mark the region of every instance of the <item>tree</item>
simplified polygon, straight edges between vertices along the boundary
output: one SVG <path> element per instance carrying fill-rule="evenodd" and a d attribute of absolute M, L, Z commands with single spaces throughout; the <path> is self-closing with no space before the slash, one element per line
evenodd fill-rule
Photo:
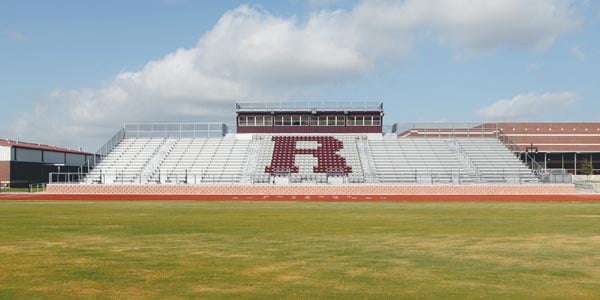
<path fill-rule="evenodd" d="M 579 167 L 579 171 L 583 174 L 588 176 L 592 175 L 594 170 L 592 162 L 588 159 L 584 159 L 586 160 L 582 160 Z"/>

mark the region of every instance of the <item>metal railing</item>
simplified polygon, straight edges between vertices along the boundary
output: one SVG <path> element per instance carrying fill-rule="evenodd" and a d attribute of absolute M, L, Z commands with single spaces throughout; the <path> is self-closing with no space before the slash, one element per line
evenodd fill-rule
<path fill-rule="evenodd" d="M 122 128 L 112 137 L 98 150 L 94 156 L 94 166 L 98 165 L 98 163 L 102 161 L 104 157 L 105 157 L 124 139 L 125 135 L 125 133 L 124 128 Z"/>
<path fill-rule="evenodd" d="M 540 174 L 540 181 L 544 183 L 573 183 L 574 179 L 573 180 L 573 175 L 569 173 L 566 169 L 545 169 L 544 173 Z"/>
<path fill-rule="evenodd" d="M 33 184 L 29 184 L 29 189 L 28 187 L 29 193 L 37 192 L 41 192 L 45 191 L 46 185 L 48 184 L 44 183 L 37 183 Z"/>
<path fill-rule="evenodd" d="M 534 157 L 532 157 L 528 151 L 524 152 L 526 160 L 526 164 L 534 173 L 538 178 L 542 179 L 542 175 L 546 173 L 546 168 L 536 161 Z M 505 145 L 506 145 L 509 150 L 514 153 L 521 153 L 521 148 L 508 137 L 505 133 L 498 129 L 498 139 Z"/>
<path fill-rule="evenodd" d="M 208 137 L 221 137 L 228 133 L 228 126 L 224 123 L 127 123 L 123 125 L 124 137 L 129 138 L 185 138 Z"/>
<path fill-rule="evenodd" d="M 49 172 L 49 177 L 48 184 L 58 184 L 63 183 L 72 184 L 85 183 L 84 179 L 86 178 L 86 174 L 85 173 L 63 172 L 51 172 L 50 174 Z"/>
<path fill-rule="evenodd" d="M 541 182 L 528 171 L 518 170 L 499 169 L 491 173 L 475 173 L 468 170 L 460 168 L 456 169 L 436 170 L 432 169 L 408 169 L 392 173 L 379 173 L 381 183 L 388 184 L 423 184 L 425 185 L 432 184 L 467 185 L 474 184 L 520 184 L 537 183 Z"/>
<path fill-rule="evenodd" d="M 535 177 L 530 171 L 509 169 L 498 169 L 493 172 L 479 173 L 474 173 L 466 169 L 448 169 L 444 170 L 426 169 L 408 169 L 392 173 L 376 173 L 377 184 L 449 184 L 453 185 L 476 184 L 516 184 L 539 183 L 571 183 L 571 175 L 566 172 L 545 173 L 541 176 Z M 231 184 L 248 184 L 241 179 L 249 175 L 237 174 L 207 174 L 193 173 L 164 175 L 162 180 L 156 181 L 148 181 L 149 178 L 142 178 L 141 174 L 128 174 L 133 180 L 125 179 L 122 173 L 117 171 L 113 173 L 104 173 L 91 177 L 81 173 L 49 173 L 49 184 L 120 184 L 127 185 L 150 184 L 183 184 L 196 185 L 216 183 Z M 342 183 L 364 183 L 369 181 L 363 180 L 356 181 L 354 177 L 352 181 L 348 179 L 351 174 L 333 171 L 328 173 L 306 174 L 293 173 L 282 170 L 276 174 L 260 173 L 250 174 L 250 182 L 257 183 L 274 183 L 273 178 L 289 178 L 289 184 L 315 183 L 320 184 L 336 184 L 329 181 L 329 178 L 345 178 Z"/>
<path fill-rule="evenodd" d="M 419 136 L 430 137 L 446 137 L 450 138 L 457 137 L 497 137 L 498 133 L 498 123 L 394 123 L 392 126 L 392 132 L 402 136 L 414 133 Z"/>
<path fill-rule="evenodd" d="M 264 111 L 383 111 L 383 103 L 374 101 L 352 102 L 340 102 L 318 101 L 316 102 L 242 102 L 236 103 L 236 111 L 241 112 Z"/>

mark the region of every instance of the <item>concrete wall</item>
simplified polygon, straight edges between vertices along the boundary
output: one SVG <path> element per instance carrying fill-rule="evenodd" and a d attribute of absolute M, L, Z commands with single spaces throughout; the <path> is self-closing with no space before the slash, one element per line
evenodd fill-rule
<path fill-rule="evenodd" d="M 575 184 L 577 192 L 580 193 L 592 193 L 596 194 L 600 193 L 600 184 L 596 183 L 580 182 L 579 182 Z"/>
<path fill-rule="evenodd" d="M 574 175 L 574 181 L 599 181 L 600 183 L 600 175 Z"/>
<path fill-rule="evenodd" d="M 178 195 L 188 195 L 192 194 L 201 195 L 292 195 L 300 196 L 305 195 L 498 195 L 575 194 L 575 185 L 569 184 L 508 185 L 380 185 L 341 185 L 319 186 L 293 185 L 169 185 L 86 185 L 52 184 L 47 187 L 47 193 L 66 194 L 155 194 Z"/>

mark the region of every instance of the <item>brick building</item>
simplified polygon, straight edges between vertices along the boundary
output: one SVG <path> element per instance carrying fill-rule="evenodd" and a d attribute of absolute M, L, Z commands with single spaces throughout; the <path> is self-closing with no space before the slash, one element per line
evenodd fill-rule
<path fill-rule="evenodd" d="M 33 183 L 41 183 L 48 182 L 48 175 L 52 172 L 86 172 L 88 164 L 93 164 L 93 154 L 77 150 L 53 146 L 16 141 L 0 139 L 0 186 L 25 187 Z"/>

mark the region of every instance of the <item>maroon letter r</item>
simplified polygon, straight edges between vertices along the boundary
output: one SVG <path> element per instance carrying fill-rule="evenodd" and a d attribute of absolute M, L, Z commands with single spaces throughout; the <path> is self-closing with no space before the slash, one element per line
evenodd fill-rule
<path fill-rule="evenodd" d="M 298 173 L 299 169 L 295 164 L 295 156 L 299 154 L 307 154 L 312 155 L 317 158 L 318 162 L 313 168 L 313 173 L 326 173 L 330 172 L 345 173 L 352 173 L 352 168 L 346 164 L 346 159 L 336 153 L 344 147 L 342 141 L 330 136 L 273 136 L 272 140 L 275 144 L 271 165 L 265 168 L 265 172 L 270 174 L 286 172 L 294 173 Z M 297 149 L 297 141 L 313 141 L 319 144 L 318 149 Z"/>

